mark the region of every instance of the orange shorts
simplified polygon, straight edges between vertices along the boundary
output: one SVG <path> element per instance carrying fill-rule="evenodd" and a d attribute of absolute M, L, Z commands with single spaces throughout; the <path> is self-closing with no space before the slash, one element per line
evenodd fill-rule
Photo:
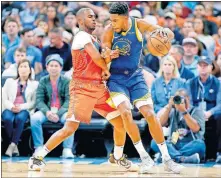
<path fill-rule="evenodd" d="M 70 99 L 67 117 L 68 120 L 73 121 L 79 122 L 90 123 L 91 118 L 93 110 L 95 111 L 102 116 L 109 120 L 110 120 L 120 115 L 118 111 L 115 109 L 109 106 L 106 102 L 109 98 L 110 97 L 109 93 L 104 84 L 88 83 L 79 82 L 71 80 L 69 89 L 70 95 Z"/>

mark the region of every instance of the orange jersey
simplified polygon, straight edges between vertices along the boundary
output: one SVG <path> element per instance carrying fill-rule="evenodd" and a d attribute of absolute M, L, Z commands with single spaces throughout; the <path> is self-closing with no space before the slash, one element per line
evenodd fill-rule
<path fill-rule="evenodd" d="M 81 31 L 77 33 L 73 42 L 72 49 L 72 60 L 74 72 L 73 73 L 73 79 L 75 80 L 80 79 L 93 80 L 97 80 L 101 81 L 102 80 L 101 77 L 102 69 L 94 63 L 90 56 L 89 55 L 84 49 L 84 47 L 86 44 L 92 42 L 97 48 L 99 52 L 100 45 L 96 39 L 91 35 L 85 32 Z"/>

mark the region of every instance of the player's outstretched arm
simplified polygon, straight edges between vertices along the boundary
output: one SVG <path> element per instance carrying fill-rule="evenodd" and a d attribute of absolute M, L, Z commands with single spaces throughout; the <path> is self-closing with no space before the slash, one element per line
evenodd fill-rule
<path fill-rule="evenodd" d="M 137 19 L 137 24 L 138 28 L 143 35 L 145 32 L 149 32 L 150 33 L 156 30 L 158 30 L 158 31 L 162 37 L 165 37 L 165 34 L 171 41 L 174 37 L 174 33 L 168 28 L 164 28 L 158 25 L 153 25 L 149 23 L 142 19 Z"/>

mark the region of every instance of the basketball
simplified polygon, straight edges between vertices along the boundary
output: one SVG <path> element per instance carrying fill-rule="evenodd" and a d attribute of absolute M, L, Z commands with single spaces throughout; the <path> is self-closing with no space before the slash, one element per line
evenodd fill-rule
<path fill-rule="evenodd" d="M 171 47 L 171 43 L 169 39 L 166 37 L 161 37 L 159 33 L 152 33 L 148 38 L 147 46 L 150 53 L 155 56 L 159 56 L 161 57 L 167 55 Z"/>

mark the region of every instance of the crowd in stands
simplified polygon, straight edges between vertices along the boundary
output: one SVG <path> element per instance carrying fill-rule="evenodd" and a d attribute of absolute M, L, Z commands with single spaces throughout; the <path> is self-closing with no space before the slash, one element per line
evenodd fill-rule
<path fill-rule="evenodd" d="M 142 18 L 151 24 L 170 28 L 175 34 L 169 54 L 164 57 L 157 57 L 148 52 L 147 43 L 148 33 L 143 36 L 143 56 L 141 56 L 141 66 L 154 103 L 154 109 L 161 124 L 163 126 L 169 152 L 172 158 L 181 163 L 199 163 L 209 159 L 214 159 L 217 163 L 221 163 L 221 2 L 174 2 L 156 2 L 128 2 L 130 9 L 129 16 L 136 18 Z M 19 155 L 18 145 L 25 123 L 30 120 L 30 124 L 35 150 L 39 149 L 44 143 L 42 124 L 49 121 L 55 124 L 59 122 L 64 124 L 69 101 L 69 81 L 73 73 L 71 51 L 72 41 L 75 35 L 79 30 L 76 18 L 76 12 L 83 7 L 90 7 L 96 13 L 96 28 L 93 33 L 100 40 L 105 27 L 110 23 L 108 10 L 112 2 L 43 2 L 8 2 L 2 2 L 2 44 L 1 48 L 2 100 L 2 119 L 10 143 L 5 154 L 11 157 Z M 72 147 L 74 139 L 74 134 L 63 142 L 63 148 L 62 156 L 66 158 L 73 158 Z M 156 154 L 156 161 L 160 161 L 161 157 L 155 142 L 151 141 L 151 148 Z M 189 123 L 185 123 L 183 109 L 187 109 L 193 121 Z M 174 107 L 174 98 L 178 94 L 184 102 L 178 107 Z"/>

